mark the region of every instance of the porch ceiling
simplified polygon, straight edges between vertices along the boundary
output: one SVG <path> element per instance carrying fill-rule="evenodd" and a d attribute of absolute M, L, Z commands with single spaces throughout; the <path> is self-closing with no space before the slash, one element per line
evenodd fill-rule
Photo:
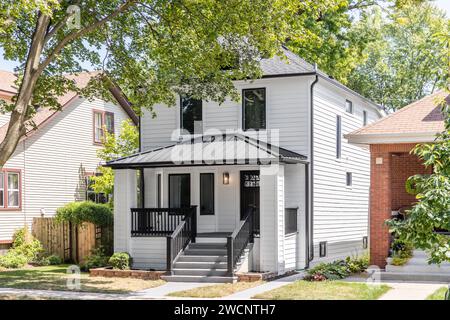
<path fill-rule="evenodd" d="M 286 163 L 307 163 L 307 157 L 298 153 L 266 143 L 244 135 L 236 134 L 224 135 L 206 135 L 197 137 L 175 144 L 139 153 L 107 162 L 106 166 L 118 169 L 132 168 L 155 167 L 194 166 L 221 165 L 265 164 Z"/>

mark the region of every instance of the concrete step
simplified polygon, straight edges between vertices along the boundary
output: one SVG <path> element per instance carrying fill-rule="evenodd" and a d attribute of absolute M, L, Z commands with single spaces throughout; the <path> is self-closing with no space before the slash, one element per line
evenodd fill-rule
<path fill-rule="evenodd" d="M 173 271 L 173 275 L 178 275 L 197 276 L 226 276 L 227 274 L 227 269 L 187 269 L 175 268 L 171 271 Z"/>
<path fill-rule="evenodd" d="M 208 255 L 204 256 L 200 255 L 188 255 L 185 253 L 181 255 L 177 259 L 176 263 L 183 262 L 227 262 L 227 256 L 225 255 Z"/>
<path fill-rule="evenodd" d="M 193 282 L 214 283 L 233 283 L 237 281 L 237 277 L 215 276 L 201 276 L 175 275 L 171 275 L 169 276 L 161 276 L 161 280 L 162 279 L 169 282 Z"/>
<path fill-rule="evenodd" d="M 225 237 L 196 237 L 196 243 L 215 244 L 225 244 L 225 246 L 227 242 L 227 238 Z"/>
<path fill-rule="evenodd" d="M 226 244 L 218 243 L 190 243 L 188 247 L 188 249 L 227 249 L 227 248 Z"/>
<path fill-rule="evenodd" d="M 450 277 L 450 266 L 442 266 L 423 264 L 409 264 L 409 261 L 408 263 L 402 266 L 386 265 L 386 271 L 389 272 L 395 272 L 418 273 L 422 273 L 427 274 L 431 273 L 444 274 L 448 274 Z"/>
<path fill-rule="evenodd" d="M 429 256 L 425 251 L 421 250 L 413 250 L 413 257 L 418 258 L 423 258 L 428 259 L 429 257 Z"/>
<path fill-rule="evenodd" d="M 212 261 L 213 262 L 207 261 L 208 262 L 202 261 L 181 261 L 177 260 L 174 264 L 173 268 L 190 269 L 227 269 L 227 261 L 218 261 L 220 262 Z"/>
<path fill-rule="evenodd" d="M 185 255 L 197 255 L 206 256 L 210 255 L 214 256 L 225 255 L 227 254 L 227 250 L 225 249 L 203 249 L 197 248 L 193 249 L 189 248 L 184 251 Z"/>
<path fill-rule="evenodd" d="M 450 280 L 450 274 L 427 274 L 417 273 L 395 272 L 381 272 L 380 275 L 381 280 L 396 281 L 401 281 L 424 282 L 429 282 L 448 283 Z"/>

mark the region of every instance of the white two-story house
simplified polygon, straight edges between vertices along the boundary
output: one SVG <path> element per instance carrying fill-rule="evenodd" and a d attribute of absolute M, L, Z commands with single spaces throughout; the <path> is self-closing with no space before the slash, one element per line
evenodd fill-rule
<path fill-rule="evenodd" d="M 231 281 L 236 272 L 245 271 L 270 272 L 282 274 L 295 269 L 303 269 L 320 261 L 336 259 L 358 253 L 367 248 L 369 183 L 370 166 L 368 150 L 347 143 L 343 135 L 381 117 L 382 113 L 378 106 L 315 68 L 288 50 L 283 49 L 287 59 L 274 58 L 261 61 L 262 79 L 235 82 L 236 89 L 241 93 L 241 101 L 229 100 L 220 105 L 216 102 L 195 100 L 188 97 L 178 97 L 176 106 L 155 105 L 156 119 L 148 111 L 141 119 L 141 153 L 111 162 L 107 165 L 115 169 L 114 213 L 115 217 L 114 241 L 115 251 L 126 251 L 132 255 L 135 267 L 167 270 L 171 274 L 164 279 L 175 281 Z"/>
<path fill-rule="evenodd" d="M 90 179 L 96 172 L 102 161 L 97 157 L 97 150 L 103 147 L 102 140 L 105 130 L 118 134 L 122 120 L 131 119 L 137 126 L 138 118 L 117 87 L 110 89 L 117 101 L 109 102 L 99 99 L 88 99 L 70 91 L 57 98 L 62 107 L 60 111 L 38 108 L 32 120 L 34 125 L 28 125 L 26 134 L 22 137 L 13 155 L 0 170 L 0 250 L 10 247 L 14 231 L 25 226 L 31 227 L 33 217 L 52 217 L 58 208 L 72 201 L 90 200 L 102 202 L 101 195 L 95 194 L 90 188 Z M 14 83 L 17 78 L 12 72 L 0 71 L 0 99 L 10 102 L 17 93 L 17 88 Z M 96 73 L 82 73 L 69 77 L 80 87 L 84 87 Z M 0 113 L 0 142 L 4 139 L 9 123 L 10 113 Z"/>

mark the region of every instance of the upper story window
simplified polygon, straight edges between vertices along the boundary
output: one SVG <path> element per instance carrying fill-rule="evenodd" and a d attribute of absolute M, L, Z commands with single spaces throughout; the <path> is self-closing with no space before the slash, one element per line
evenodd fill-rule
<path fill-rule="evenodd" d="M 260 88 L 256 89 L 243 89 L 243 130 L 247 130 L 252 129 L 257 130 L 266 129 L 266 95 L 265 88 Z"/>
<path fill-rule="evenodd" d="M 366 110 L 363 110 L 363 124 L 364 126 L 368 124 L 368 115 Z"/>
<path fill-rule="evenodd" d="M 20 170 L 4 169 L 0 173 L 0 209 L 16 209 L 20 208 L 21 197 Z"/>
<path fill-rule="evenodd" d="M 114 113 L 102 111 L 94 110 L 94 143 L 102 143 L 104 138 L 105 132 L 104 130 L 112 134 L 114 133 Z"/>
<path fill-rule="evenodd" d="M 199 133 L 203 133 L 202 122 L 202 100 L 199 100 L 187 97 L 181 97 L 180 104 L 180 129 L 187 131 L 190 134 Z"/>
<path fill-rule="evenodd" d="M 352 172 L 346 172 L 346 186 L 350 187 L 351 186 L 352 186 L 353 181 Z"/>
<path fill-rule="evenodd" d="M 342 116 L 338 115 L 336 117 L 336 158 L 339 159 L 341 158 L 341 154 L 342 142 L 341 143 L 342 135 L 342 124 L 341 117 Z"/>
<path fill-rule="evenodd" d="M 346 100 L 346 106 L 345 104 L 346 112 L 353 114 L 354 112 L 353 108 L 353 104 L 352 101 L 348 100 Z"/>

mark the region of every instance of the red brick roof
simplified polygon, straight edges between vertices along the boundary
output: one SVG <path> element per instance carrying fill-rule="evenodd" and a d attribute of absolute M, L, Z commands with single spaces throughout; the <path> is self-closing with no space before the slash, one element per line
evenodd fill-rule
<path fill-rule="evenodd" d="M 412 140 L 414 136 L 417 136 L 417 142 L 422 142 L 423 137 L 427 135 L 431 137 L 444 130 L 444 122 L 440 104 L 444 98 L 450 104 L 450 96 L 448 92 L 444 90 L 440 90 L 435 93 L 425 97 L 381 119 L 350 133 L 344 136 L 351 142 L 358 143 L 369 143 L 370 138 L 379 137 L 384 137 L 388 138 L 404 136 L 410 136 Z"/>
<path fill-rule="evenodd" d="M 27 127 L 27 134 L 32 131 L 37 127 L 41 126 L 49 120 L 59 111 L 46 108 L 40 108 L 33 117 L 32 120 L 35 126 L 30 124 Z M 76 85 L 80 88 L 84 88 L 92 78 L 101 73 L 98 70 L 93 72 L 82 72 L 76 75 L 68 75 L 67 78 L 74 80 Z M 1 93 L 4 88 L 9 88 L 15 90 L 12 92 L 17 92 L 17 88 L 13 84 L 16 78 L 14 74 L 10 72 L 0 70 L 0 92 Z M 137 117 L 130 105 L 123 105 L 128 102 L 123 98 L 119 99 L 116 88 L 111 88 L 113 95 L 119 100 L 119 104 L 123 107 L 133 121 L 137 124 Z M 70 91 L 57 98 L 59 104 L 64 108 L 74 99 L 78 96 L 76 92 Z M 0 127 L 0 142 L 3 141 L 7 131 L 8 123 Z"/>

